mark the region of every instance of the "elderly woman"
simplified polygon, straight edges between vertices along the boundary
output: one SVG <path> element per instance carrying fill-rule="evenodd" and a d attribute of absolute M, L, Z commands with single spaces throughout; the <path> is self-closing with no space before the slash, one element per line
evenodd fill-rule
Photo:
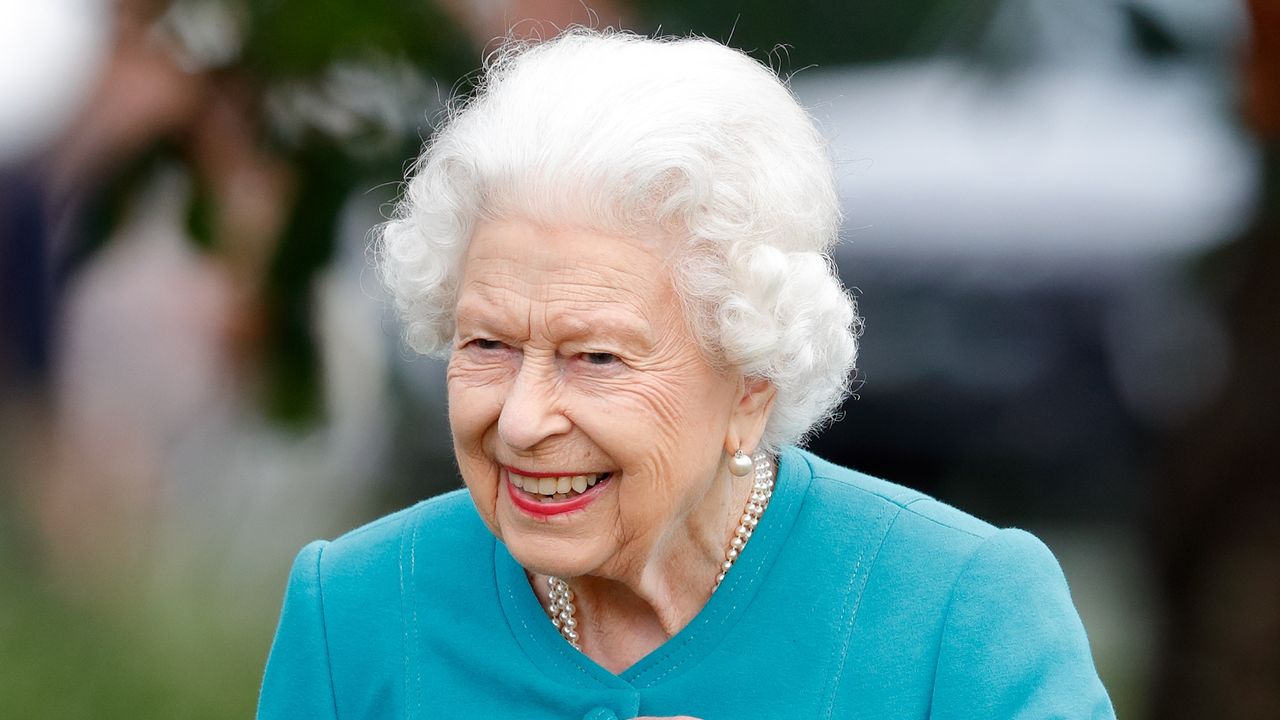
<path fill-rule="evenodd" d="M 447 355 L 449 415 L 458 466 L 467 490 L 438 497 L 301 552 L 294 567 L 262 691 L 259 717 L 604 719 L 678 715 L 702 718 L 1105 718 L 1113 715 L 1059 567 L 1042 543 L 1019 530 L 1000 530 L 920 494 L 825 462 L 794 446 L 830 417 L 845 393 L 854 358 L 858 319 L 829 259 L 839 215 L 831 165 L 810 119 L 771 71 L 736 51 L 702 39 L 664 40 L 579 30 L 541 44 L 508 46 L 491 62 L 482 86 L 435 137 L 416 166 L 397 214 L 381 231 L 380 260 L 416 350 Z"/>

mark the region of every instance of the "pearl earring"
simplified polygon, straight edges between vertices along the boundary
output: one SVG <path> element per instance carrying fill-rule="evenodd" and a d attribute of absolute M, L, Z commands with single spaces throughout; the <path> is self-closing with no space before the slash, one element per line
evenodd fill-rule
<path fill-rule="evenodd" d="M 739 448 L 729 460 L 729 470 L 734 476 L 743 477 L 751 473 L 754 468 L 754 461 Z"/>

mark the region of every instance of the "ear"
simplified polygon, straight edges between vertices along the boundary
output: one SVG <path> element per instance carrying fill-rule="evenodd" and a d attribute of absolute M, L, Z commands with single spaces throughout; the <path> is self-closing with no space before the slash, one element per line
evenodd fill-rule
<path fill-rule="evenodd" d="M 776 389 L 769 380 L 760 378 L 743 378 L 739 383 L 737 395 L 725 439 L 725 452 L 731 455 L 739 449 L 749 454 L 755 451 L 763 434 L 776 394 Z"/>

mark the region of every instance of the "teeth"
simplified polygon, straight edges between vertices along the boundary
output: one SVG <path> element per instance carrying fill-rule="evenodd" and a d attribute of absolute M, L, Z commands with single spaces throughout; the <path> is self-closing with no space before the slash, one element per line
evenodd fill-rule
<path fill-rule="evenodd" d="M 527 492 L 543 496 L 548 499 L 565 499 L 575 492 L 580 493 L 597 484 L 602 474 L 548 477 L 538 478 L 522 476 L 514 473 L 509 473 L 510 482 L 517 487 Z"/>

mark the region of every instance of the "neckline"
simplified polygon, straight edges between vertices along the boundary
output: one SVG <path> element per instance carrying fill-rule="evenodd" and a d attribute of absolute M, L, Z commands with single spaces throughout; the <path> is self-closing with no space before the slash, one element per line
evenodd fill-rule
<path fill-rule="evenodd" d="M 750 605 L 789 534 L 810 481 L 807 463 L 797 448 L 787 447 L 780 452 L 773 496 L 751 538 L 719 588 L 684 629 L 617 676 L 569 645 L 551 623 L 520 566 L 501 542 L 494 542 L 495 575 L 502 608 L 515 641 L 534 665 L 552 678 L 582 688 L 636 688 L 653 686 L 692 667 L 720 642 Z"/>

